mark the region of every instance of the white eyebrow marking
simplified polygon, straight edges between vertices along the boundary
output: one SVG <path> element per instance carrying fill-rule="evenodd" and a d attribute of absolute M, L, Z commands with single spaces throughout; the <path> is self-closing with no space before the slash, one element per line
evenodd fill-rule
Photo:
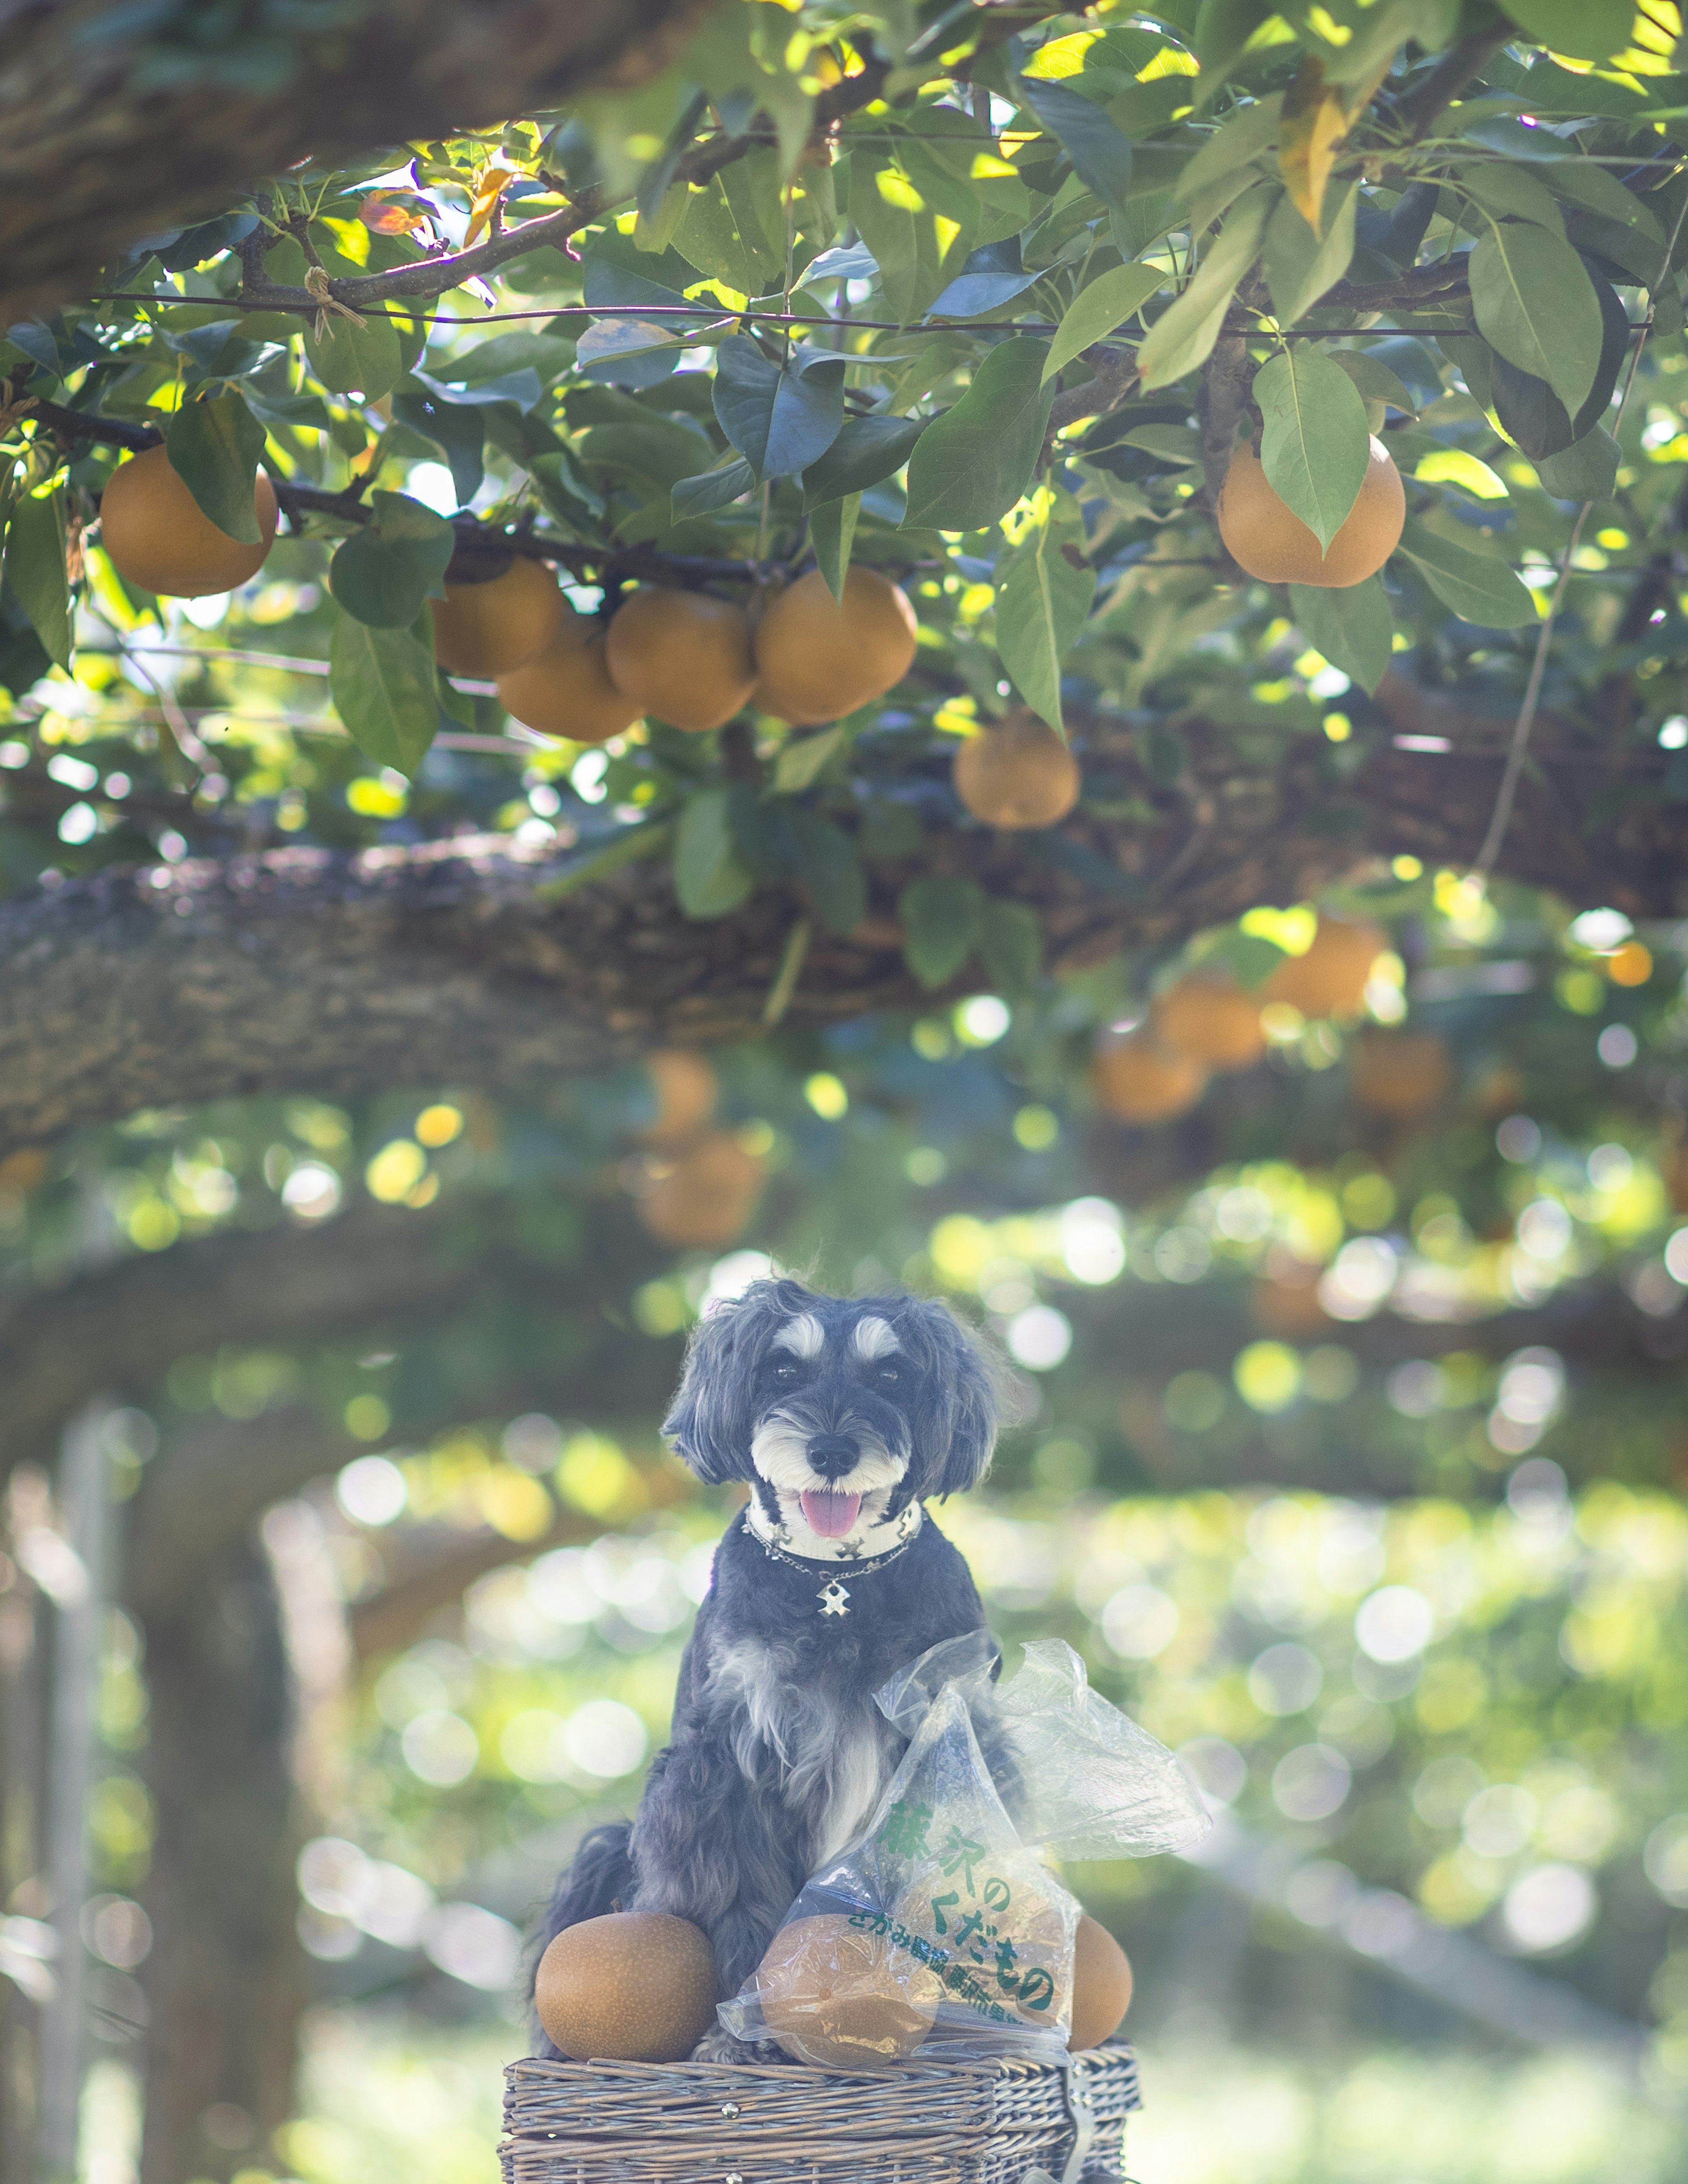
<path fill-rule="evenodd" d="M 895 1332 L 889 1322 L 876 1316 L 869 1316 L 858 1322 L 855 1329 L 853 1341 L 857 1356 L 864 1361 L 872 1361 L 900 1351 L 900 1346 Z"/>
<path fill-rule="evenodd" d="M 773 1346 L 786 1348 L 802 1359 L 811 1359 L 818 1355 L 824 1346 L 824 1329 L 816 1315 L 805 1313 L 789 1320 L 773 1338 Z"/>

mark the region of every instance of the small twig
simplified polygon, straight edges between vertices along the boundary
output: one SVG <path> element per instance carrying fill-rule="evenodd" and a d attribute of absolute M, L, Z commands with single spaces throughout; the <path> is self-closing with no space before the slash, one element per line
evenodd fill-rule
<path fill-rule="evenodd" d="M 137 677 L 156 698 L 164 722 L 182 756 L 203 775 L 212 770 L 209 754 L 182 710 L 167 682 L 157 677 L 133 655 L 123 649 L 122 656 Z"/>
<path fill-rule="evenodd" d="M 1400 102 L 1395 118 L 1407 126 L 1407 142 L 1416 142 L 1426 136 L 1444 110 L 1479 73 L 1495 53 L 1518 34 L 1513 24 L 1504 22 L 1465 36 L 1446 53 L 1419 86 Z"/>
<path fill-rule="evenodd" d="M 1204 488 L 1202 499 L 1209 510 L 1214 509 L 1235 448 L 1237 427 L 1244 412 L 1251 377 L 1246 342 L 1240 333 L 1223 332 L 1202 374 L 1196 411 L 1201 432 Z M 1239 294 L 1246 309 L 1258 300 L 1251 292 L 1259 289 L 1258 279 L 1251 275 Z"/>
<path fill-rule="evenodd" d="M 783 1018 L 794 997 L 812 938 L 812 922 L 807 916 L 799 917 L 789 931 L 774 979 L 770 986 L 760 1018 L 765 1028 L 775 1028 Z"/>
<path fill-rule="evenodd" d="M 1153 886 L 1156 895 L 1163 898 L 1195 864 L 1213 831 L 1212 819 L 1203 799 L 1197 811 L 1192 832 L 1164 869 L 1154 877 Z"/>
<path fill-rule="evenodd" d="M 646 860 L 665 851 L 674 833 L 673 823 L 666 820 L 627 828 L 622 833 L 554 878 L 541 883 L 532 890 L 535 900 L 549 902 L 560 900 L 592 882 L 608 876 L 627 863 Z"/>
<path fill-rule="evenodd" d="M 1104 415 L 1123 405 L 1129 398 L 1138 379 L 1134 353 L 1123 354 L 1109 345 L 1097 344 L 1080 354 L 1093 372 L 1092 380 L 1055 396 L 1039 463 L 1045 464 L 1054 457 L 1056 436 L 1066 427 L 1086 419 Z"/>

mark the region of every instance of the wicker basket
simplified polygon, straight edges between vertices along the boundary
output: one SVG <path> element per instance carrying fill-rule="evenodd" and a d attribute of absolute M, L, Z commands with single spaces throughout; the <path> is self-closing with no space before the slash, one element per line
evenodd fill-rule
<path fill-rule="evenodd" d="M 508 2067 L 501 2163 L 504 2184 L 1022 2184 L 1030 2170 L 1043 2170 L 1061 2184 L 1122 2176 L 1125 2115 L 1140 2105 L 1134 2055 L 1128 2047 L 1109 2047 L 1076 2055 L 1067 2068 L 1006 2060 L 954 2065 L 911 2064 L 889 2075 L 843 2074 L 789 2067 L 521 2061 Z"/>

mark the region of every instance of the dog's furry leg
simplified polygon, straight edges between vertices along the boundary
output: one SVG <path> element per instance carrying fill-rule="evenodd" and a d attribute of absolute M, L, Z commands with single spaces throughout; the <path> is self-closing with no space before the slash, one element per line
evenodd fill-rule
<path fill-rule="evenodd" d="M 701 1738 L 671 1747 L 661 1776 L 649 1783 L 635 1825 L 632 1850 L 640 1880 L 631 1908 L 671 1913 L 688 1919 L 705 1930 L 714 1948 L 721 1995 L 733 1996 L 755 1968 L 806 1879 L 798 1820 L 781 1802 L 774 1786 L 746 1779 L 731 1750 Z"/>
<path fill-rule="evenodd" d="M 720 2064 L 765 2065 L 789 2064 L 793 2059 L 773 2041 L 743 2042 L 735 2038 L 718 2025 L 703 2036 L 692 2051 L 689 2060 Z"/>
<path fill-rule="evenodd" d="M 633 1893 L 634 1876 L 629 1847 L 632 1828 L 625 1822 L 594 1829 L 583 1839 L 573 1861 L 562 1875 L 538 1931 L 532 1957 L 533 1972 L 549 1942 L 565 1929 L 613 1911 L 618 1901 L 625 1903 Z M 532 2027 L 535 2055 L 544 2059 L 565 2060 L 535 2020 Z"/>

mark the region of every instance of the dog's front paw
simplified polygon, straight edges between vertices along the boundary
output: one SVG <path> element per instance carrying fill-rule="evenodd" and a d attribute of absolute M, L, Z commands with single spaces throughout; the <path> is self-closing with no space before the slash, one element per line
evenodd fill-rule
<path fill-rule="evenodd" d="M 699 2062 L 738 2064 L 767 2064 L 784 2063 L 789 2059 L 773 2041 L 746 2042 L 739 2041 L 718 2025 L 703 2036 L 692 2050 L 690 2059 Z"/>

